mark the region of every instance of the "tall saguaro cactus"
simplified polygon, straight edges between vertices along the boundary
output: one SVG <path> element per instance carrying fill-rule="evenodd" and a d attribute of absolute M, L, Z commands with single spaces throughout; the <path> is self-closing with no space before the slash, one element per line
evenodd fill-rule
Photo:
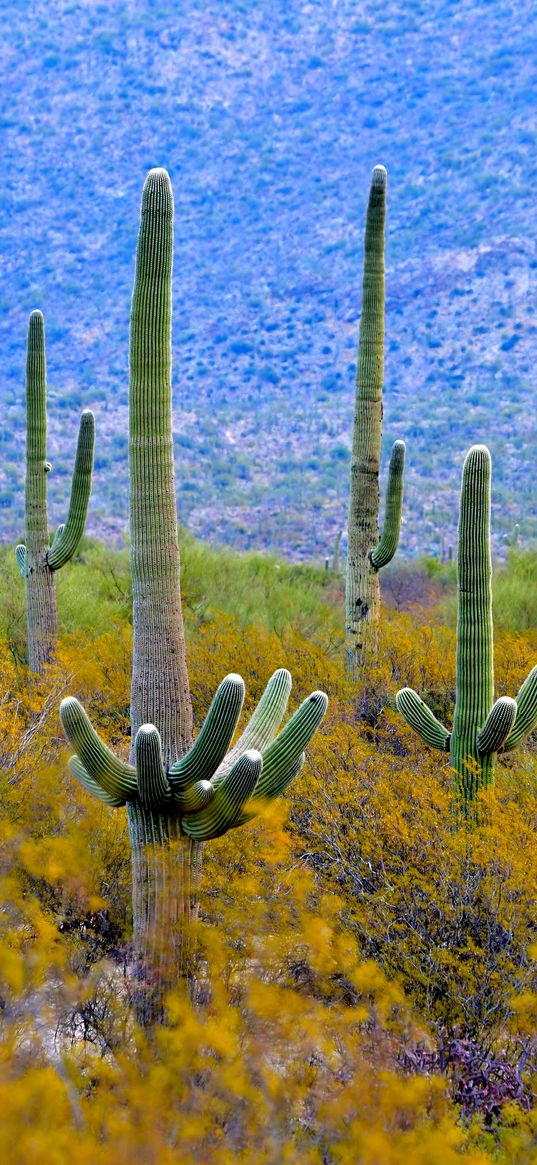
<path fill-rule="evenodd" d="M 449 752 L 454 778 L 457 805 L 468 817 L 474 813 L 477 793 L 494 782 L 494 763 L 497 752 L 513 749 L 537 724 L 537 666 L 533 668 L 515 699 L 505 696 L 494 702 L 494 674 L 491 581 L 490 511 L 491 459 L 487 447 L 477 445 L 468 452 L 463 469 L 460 507 L 458 561 L 458 604 L 455 713 L 451 735 L 413 689 L 403 688 L 396 696 L 397 707 L 406 720 L 428 745 Z"/>
<path fill-rule="evenodd" d="M 173 195 L 167 172 L 156 170 L 147 179 L 142 204 L 134 289 L 131 307 L 129 437 L 131 561 L 133 592 L 134 650 L 131 693 L 132 739 L 143 722 L 157 723 L 162 739 L 166 764 L 186 752 L 192 741 L 192 717 L 181 606 L 180 571 L 173 458 L 171 372 L 171 308 L 173 248 Z"/>
<path fill-rule="evenodd" d="M 346 581 L 346 634 L 345 645 L 347 674 L 353 679 L 358 678 L 366 658 L 374 661 L 377 655 L 380 612 L 379 570 L 392 559 L 398 546 L 402 508 L 405 443 L 396 440 L 391 453 L 384 527 L 379 541 L 379 482 L 382 427 L 382 392 L 384 373 L 385 266 L 384 259 L 387 173 L 382 165 L 373 169 L 366 222 L 362 306 L 358 352 L 348 525 L 348 547 Z"/>
<path fill-rule="evenodd" d="M 94 418 L 91 411 L 85 410 L 81 417 L 69 510 L 66 523 L 59 526 L 50 546 L 47 510 L 47 475 L 51 467 L 46 458 L 47 423 L 46 408 L 46 366 L 44 320 L 40 311 L 33 311 L 29 320 L 26 374 L 26 402 L 27 430 L 25 507 L 26 513 L 26 543 L 16 547 L 18 565 L 26 584 L 26 596 L 29 670 L 38 673 L 46 662 L 50 662 L 55 649 L 57 633 L 56 601 L 54 575 L 74 554 L 83 535 L 91 486 L 94 442 Z"/>
<path fill-rule="evenodd" d="M 290 694 L 291 677 L 284 668 L 275 673 L 240 740 L 229 750 L 242 705 L 244 688 L 241 677 L 232 673 L 222 681 L 196 741 L 191 745 L 191 712 L 182 621 L 171 429 L 171 288 L 173 244 L 173 194 L 166 170 L 153 170 L 144 186 L 131 321 L 130 466 L 134 642 L 131 700 L 132 744 L 129 764 L 116 757 L 100 739 L 79 702 L 72 696 L 62 702 L 61 715 L 65 732 L 76 751 L 69 768 L 87 789 L 111 807 L 127 806 L 132 859 L 133 934 L 139 984 L 136 999 L 139 1022 L 148 1026 L 162 1017 L 165 990 L 188 980 L 191 924 L 196 915 L 203 843 L 245 823 L 284 790 L 302 766 L 305 749 L 326 711 L 327 699 L 323 692 L 313 692 L 276 737 Z"/>

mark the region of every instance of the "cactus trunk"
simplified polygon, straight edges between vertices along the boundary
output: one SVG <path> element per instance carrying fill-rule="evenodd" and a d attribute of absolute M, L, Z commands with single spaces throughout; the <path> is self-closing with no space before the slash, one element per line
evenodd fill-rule
<path fill-rule="evenodd" d="M 184 755 L 192 743 L 192 718 L 180 593 L 180 568 L 173 456 L 171 364 L 171 315 L 173 248 L 173 195 L 169 177 L 164 170 L 150 171 L 144 187 L 131 314 L 129 419 L 130 515 L 134 639 L 131 696 L 131 741 L 142 724 L 155 724 L 160 734 L 165 768 Z M 146 1024 L 161 1015 L 163 993 L 182 972 L 191 910 L 183 906 L 190 893 L 183 879 L 193 844 L 181 834 L 179 819 L 128 802 L 133 876 L 133 937 L 136 965 L 144 969 L 148 988 L 138 994 L 137 1009 L 140 1022 Z"/>
<path fill-rule="evenodd" d="M 183 835 L 179 816 L 145 808 L 139 802 L 129 801 L 127 808 L 132 860 L 132 885 L 134 961 L 132 993 L 138 1019 L 142 1026 L 148 1027 L 162 1020 L 165 992 L 181 983 L 188 992 L 192 981 L 192 925 L 198 914 L 201 871 L 201 844 Z"/>
<path fill-rule="evenodd" d="M 490 538 L 490 513 L 491 463 L 488 449 L 476 446 L 466 460 L 462 480 L 459 526 L 457 651 L 456 660 L 456 699 L 451 744 L 451 763 L 465 804 L 472 802 L 478 790 L 493 781 L 494 755 L 482 753 L 477 746 L 477 732 L 485 722 L 493 704 L 494 696 L 493 630 L 491 585 L 492 573 Z"/>
<path fill-rule="evenodd" d="M 35 310 L 30 317 L 28 333 L 26 383 L 27 446 L 26 455 L 26 553 L 25 557 L 28 665 L 31 672 L 40 672 L 45 664 L 51 661 L 56 644 L 57 629 L 56 600 L 54 578 L 47 561 L 49 538 L 47 507 L 47 477 L 48 465 L 46 459 L 47 425 L 46 408 L 46 366 L 44 321 L 41 312 Z"/>
<path fill-rule="evenodd" d="M 382 396 L 384 365 L 385 264 L 384 259 L 386 208 L 386 170 L 378 165 L 373 171 L 366 222 L 362 303 L 358 352 L 348 523 L 348 549 L 346 579 L 346 619 L 345 648 L 346 668 L 349 678 L 357 681 L 366 660 L 377 662 L 379 642 L 380 600 L 379 569 L 390 561 L 397 547 L 400 529 L 405 446 L 397 441 L 392 452 L 384 532 L 381 540 L 382 552 L 379 558 L 379 484 L 382 424 Z"/>
<path fill-rule="evenodd" d="M 186 752 L 192 743 L 192 719 L 180 594 L 180 568 L 173 461 L 171 367 L 171 291 L 173 252 L 173 196 L 169 177 L 164 170 L 150 171 L 144 188 L 131 317 L 130 368 L 130 518 L 133 603 L 134 647 L 131 695 L 132 741 L 141 723 L 154 723 L 160 732 L 166 766 Z"/>

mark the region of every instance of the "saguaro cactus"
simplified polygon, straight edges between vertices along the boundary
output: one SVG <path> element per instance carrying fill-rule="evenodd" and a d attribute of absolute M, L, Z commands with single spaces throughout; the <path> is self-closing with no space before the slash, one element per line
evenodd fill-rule
<path fill-rule="evenodd" d="M 26 513 L 26 543 L 16 547 L 16 554 L 19 568 L 26 585 L 26 596 L 29 670 L 38 673 L 46 662 L 50 662 L 56 645 L 57 627 L 54 573 L 69 561 L 76 550 L 84 531 L 91 485 L 94 442 L 94 417 L 90 410 L 85 410 L 81 417 L 69 510 L 66 523 L 59 526 L 50 546 L 47 511 L 47 475 L 51 467 L 46 458 L 47 423 L 46 410 L 46 366 L 44 320 L 40 311 L 33 311 L 29 320 L 26 374 L 26 398 L 27 432 L 25 509 Z"/>
<path fill-rule="evenodd" d="M 144 189 L 131 314 L 129 427 L 131 565 L 133 588 L 134 649 L 131 692 L 132 741 L 141 723 L 157 723 L 162 736 L 165 764 L 182 755 L 192 743 L 192 717 L 181 606 L 180 570 L 173 460 L 171 370 L 171 310 L 173 247 L 173 195 L 167 172 L 156 170 L 150 173 Z"/>
<path fill-rule="evenodd" d="M 501 697 L 494 703 L 494 675 L 491 582 L 490 509 L 491 460 L 488 448 L 477 445 L 468 452 L 463 469 L 460 508 L 458 554 L 458 604 L 455 713 L 451 735 L 413 689 L 406 688 L 398 692 L 396 699 L 398 710 L 427 744 L 450 753 L 457 805 L 467 817 L 474 815 L 477 792 L 493 783 L 495 754 L 514 748 L 537 725 L 537 666 L 533 668 L 516 697 Z"/>
<path fill-rule="evenodd" d="M 173 243 L 173 196 L 167 171 L 153 170 L 144 187 L 131 322 L 130 431 L 131 521 L 134 622 L 134 649 L 131 699 L 132 745 L 129 764 L 118 759 L 99 738 L 79 702 L 72 696 L 61 703 L 62 724 L 77 754 L 70 761 L 71 771 L 89 791 L 111 806 L 127 806 L 132 859 L 133 926 L 138 988 L 135 995 L 139 1020 L 146 1026 L 161 1018 L 164 993 L 171 985 L 188 982 L 190 925 L 196 915 L 203 843 L 247 822 L 267 802 L 278 796 L 301 768 L 305 748 L 324 715 L 328 701 L 323 692 L 313 692 L 276 737 L 289 697 L 291 677 L 284 668 L 274 674 L 247 728 L 235 746 L 227 752 L 241 711 L 244 689 L 241 676 L 229 675 L 222 681 L 197 740 L 191 745 L 191 713 L 182 622 L 171 430 L 171 286 Z"/>
<path fill-rule="evenodd" d="M 351 466 L 346 583 L 346 668 L 350 678 L 357 679 L 367 655 L 373 662 L 377 657 L 380 610 L 379 570 L 393 558 L 399 541 L 402 505 L 405 446 L 404 441 L 396 441 L 391 452 L 384 527 L 379 541 L 379 481 L 382 426 L 382 392 L 384 372 L 384 326 L 385 282 L 384 253 L 387 175 L 384 166 L 376 166 L 373 170 L 366 222 L 362 303 L 357 368 L 355 409 Z"/>

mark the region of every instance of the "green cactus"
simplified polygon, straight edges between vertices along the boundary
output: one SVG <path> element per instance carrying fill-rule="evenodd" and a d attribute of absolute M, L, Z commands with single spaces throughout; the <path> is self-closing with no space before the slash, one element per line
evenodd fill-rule
<path fill-rule="evenodd" d="M 515 523 L 510 533 L 504 536 L 504 544 L 514 550 L 519 549 L 520 529 L 520 523 Z"/>
<path fill-rule="evenodd" d="M 59 526 L 50 546 L 47 511 L 47 475 L 51 468 L 46 458 L 47 423 L 46 410 L 46 367 L 44 321 L 41 312 L 33 311 L 29 320 L 26 374 L 27 445 L 26 456 L 26 544 L 17 545 L 16 555 L 21 575 L 25 579 L 28 641 L 28 665 L 31 672 L 40 672 L 44 664 L 52 659 L 57 639 L 57 625 L 54 574 L 73 556 L 83 535 L 91 486 L 94 442 L 94 417 L 88 409 L 81 416 L 69 511 L 66 523 Z"/>
<path fill-rule="evenodd" d="M 515 699 L 501 696 L 494 704 L 494 673 L 491 580 L 490 511 L 491 459 L 486 446 L 473 446 L 465 460 L 462 478 L 458 551 L 458 598 L 456 696 L 453 728 L 451 734 L 436 718 L 428 707 L 412 689 L 406 688 L 397 693 L 396 701 L 399 712 L 428 745 L 450 753 L 457 807 L 468 817 L 475 816 L 477 792 L 493 783 L 495 757 L 498 752 L 513 749 L 537 724 L 537 666 L 533 668 Z"/>
<path fill-rule="evenodd" d="M 303 764 L 304 750 L 324 715 L 328 700 L 322 692 L 312 693 L 277 736 L 290 693 L 291 677 L 284 668 L 275 673 L 239 741 L 229 749 L 243 703 L 244 685 L 238 674 L 224 678 L 194 744 L 191 738 L 192 720 L 181 609 L 171 418 L 171 287 L 173 244 L 173 194 L 166 170 L 153 170 L 144 186 L 131 322 L 130 391 L 130 503 L 132 550 L 134 641 L 131 697 L 132 746 L 128 764 L 118 759 L 100 739 L 79 702 L 71 696 L 61 704 L 63 730 L 76 751 L 69 768 L 86 789 L 111 807 L 127 806 L 132 858 L 133 931 L 138 986 L 134 994 L 139 1020 L 145 1027 L 162 1018 L 164 993 L 171 985 L 189 982 L 191 923 L 196 917 L 203 843 L 245 823 L 285 789 Z"/>
<path fill-rule="evenodd" d="M 378 654 L 378 634 L 380 614 L 379 570 L 393 558 L 399 541 L 402 509 L 405 443 L 397 440 L 391 450 L 384 528 L 379 542 L 379 481 L 382 426 L 382 392 L 384 372 L 384 316 L 385 294 L 384 254 L 387 174 L 384 166 L 376 166 L 373 170 L 366 222 L 362 303 L 357 369 L 353 444 L 351 464 L 346 583 L 346 628 L 345 649 L 347 673 L 351 679 L 358 679 L 366 657 L 375 662 Z"/>
<path fill-rule="evenodd" d="M 339 530 L 336 536 L 332 564 L 332 570 L 334 574 L 340 574 L 340 547 L 343 531 Z"/>
<path fill-rule="evenodd" d="M 192 718 L 181 605 L 180 572 L 173 457 L 171 367 L 171 333 L 173 233 L 173 194 L 167 172 L 157 169 L 148 176 L 144 190 L 131 312 L 129 438 L 131 565 L 133 588 L 134 649 L 131 694 L 132 740 L 144 721 L 159 725 L 167 764 L 188 749 L 192 741 Z"/>

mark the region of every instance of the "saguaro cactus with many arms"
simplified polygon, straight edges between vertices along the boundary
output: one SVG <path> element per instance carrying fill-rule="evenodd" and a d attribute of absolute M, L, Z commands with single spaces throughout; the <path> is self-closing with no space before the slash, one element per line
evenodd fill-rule
<path fill-rule="evenodd" d="M 275 673 L 239 742 L 228 752 L 242 706 L 244 685 L 238 674 L 223 679 L 196 741 L 191 745 L 191 710 L 182 622 L 171 426 L 171 283 L 173 244 L 173 195 L 166 170 L 153 170 L 144 187 L 131 322 L 130 433 L 131 519 L 134 620 L 134 651 L 131 699 L 132 747 L 128 764 L 117 758 L 100 739 L 79 702 L 72 696 L 61 703 L 62 724 L 77 754 L 70 761 L 71 771 L 89 791 L 111 806 L 127 806 L 132 859 L 133 931 L 140 985 L 136 998 L 139 1020 L 146 1026 L 161 1018 L 164 992 L 172 985 L 188 981 L 190 925 L 196 915 L 203 843 L 245 823 L 286 788 L 303 764 L 305 748 L 326 712 L 327 699 L 323 692 L 313 692 L 276 737 L 288 700 L 292 678 L 284 668 Z"/>
<path fill-rule="evenodd" d="M 26 543 L 16 547 L 17 562 L 26 584 L 28 663 L 31 672 L 38 672 L 53 656 L 57 635 L 56 601 L 54 575 L 74 554 L 83 535 L 91 486 L 94 442 L 94 418 L 91 411 L 85 410 L 81 417 L 69 510 L 66 523 L 59 526 L 50 546 L 47 510 L 47 475 L 51 467 L 46 458 L 47 425 L 46 406 L 46 366 L 44 320 L 40 311 L 33 311 L 29 320 L 26 374 L 26 405 L 27 427 L 25 511 Z"/>
<path fill-rule="evenodd" d="M 380 612 L 379 570 L 393 558 L 399 541 L 402 505 L 405 446 L 404 441 L 395 441 L 390 460 L 384 527 L 379 541 L 379 481 L 382 426 L 382 393 L 384 370 L 384 328 L 385 282 L 384 255 L 387 173 L 382 165 L 373 169 L 366 222 L 362 305 L 357 366 L 355 410 L 351 466 L 346 583 L 346 668 L 350 678 L 357 679 L 367 655 L 373 662 L 377 656 Z"/>
<path fill-rule="evenodd" d="M 490 510 L 491 460 L 488 448 L 477 445 L 469 451 L 463 467 L 459 525 L 458 564 L 458 604 L 455 711 L 452 733 L 447 731 L 413 689 L 406 688 L 397 693 L 396 701 L 399 711 L 425 742 L 433 747 L 449 752 L 453 770 L 457 805 L 467 817 L 474 815 L 477 792 L 493 783 L 495 754 L 514 748 L 537 725 L 537 666 L 533 668 L 516 697 L 501 697 L 494 703 L 494 675 L 491 582 Z"/>

